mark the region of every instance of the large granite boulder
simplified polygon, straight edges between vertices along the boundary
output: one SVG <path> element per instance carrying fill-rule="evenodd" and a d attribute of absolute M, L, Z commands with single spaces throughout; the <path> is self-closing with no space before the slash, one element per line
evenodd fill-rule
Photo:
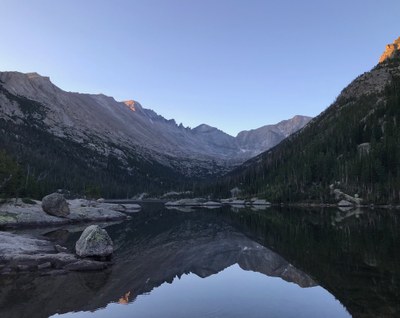
<path fill-rule="evenodd" d="M 52 194 L 45 196 L 42 200 L 42 207 L 43 211 L 50 215 L 61 217 L 65 217 L 69 215 L 70 213 L 69 206 L 66 200 L 62 194 L 56 193 L 52 193 Z"/>
<path fill-rule="evenodd" d="M 80 238 L 76 243 L 75 247 L 77 255 L 81 257 L 105 257 L 110 256 L 113 252 L 113 243 L 107 232 L 103 229 L 96 225 L 91 225 L 84 230 Z"/>

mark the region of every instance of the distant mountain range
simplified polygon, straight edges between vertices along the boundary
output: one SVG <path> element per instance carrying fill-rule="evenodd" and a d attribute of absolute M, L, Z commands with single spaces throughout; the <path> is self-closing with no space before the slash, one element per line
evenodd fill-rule
<path fill-rule="evenodd" d="M 216 128 L 204 124 L 192 129 L 179 125 L 173 120 L 168 120 L 149 109 L 145 109 L 137 101 L 118 102 L 112 98 L 101 94 L 97 95 L 66 92 L 51 83 L 50 79 L 36 73 L 0 72 L 0 144 L 6 155 L 18 161 L 19 174 L 24 176 L 26 184 L 18 186 L 22 192 L 40 194 L 53 188 L 66 188 L 81 192 L 100 192 L 104 195 L 112 196 L 131 195 L 138 191 L 145 191 L 175 187 L 189 183 L 188 178 L 197 179 L 224 174 L 248 159 L 272 147 L 307 124 L 311 118 L 304 116 L 298 116 L 274 125 L 268 125 L 254 130 L 240 132 L 236 138 L 229 135 Z M 7 171 L 0 172 L 0 178 L 7 179 Z"/>
<path fill-rule="evenodd" d="M 300 115 L 280 123 L 242 132 L 234 137 L 206 124 L 190 129 L 165 118 L 133 101 L 118 102 L 107 96 L 66 92 L 52 84 L 49 78 L 34 73 L 0 72 L 0 194 L 39 197 L 58 188 L 67 189 L 92 196 L 130 197 L 139 192 L 159 193 L 168 190 L 193 190 L 203 195 L 226 196 L 231 188 L 240 187 L 243 196 L 259 196 L 275 202 L 296 202 L 300 201 L 329 202 L 336 200 L 340 191 L 360 198 L 365 203 L 400 203 L 400 38 L 387 46 L 378 63 L 372 70 L 361 75 L 342 91 L 334 103 L 314 119 Z M 205 187 L 198 183 L 202 180 L 214 180 Z"/>
<path fill-rule="evenodd" d="M 379 64 L 370 71 L 359 76 L 342 91 L 334 103 L 297 133 L 293 134 L 275 147 L 251 159 L 212 185 L 208 192 L 218 196 L 226 196 L 233 187 L 240 187 L 244 196 L 259 196 L 275 202 L 297 202 L 301 201 L 322 202 L 331 202 L 338 199 L 338 193 L 343 192 L 360 199 L 362 203 L 399 204 L 400 198 L 400 38 L 389 44 L 379 60 Z"/>

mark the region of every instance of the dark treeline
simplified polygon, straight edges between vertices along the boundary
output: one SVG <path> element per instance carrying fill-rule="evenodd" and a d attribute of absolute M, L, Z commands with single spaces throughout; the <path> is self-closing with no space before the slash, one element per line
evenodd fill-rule
<path fill-rule="evenodd" d="M 329 188 L 331 184 L 350 195 L 359 194 L 364 202 L 381 203 L 400 203 L 400 78 L 393 73 L 393 79 L 383 92 L 378 94 L 366 94 L 359 98 L 338 98 L 336 102 L 299 132 L 290 137 L 274 148 L 251 160 L 211 185 L 200 188 L 199 193 L 213 193 L 217 196 L 227 196 L 231 188 L 238 187 L 248 196 L 255 195 L 276 202 L 296 202 L 300 201 L 329 202 L 334 198 Z M 382 65 L 378 65 L 377 68 L 397 69 L 400 64 L 398 60 L 391 60 Z"/>
<path fill-rule="evenodd" d="M 157 193 L 166 187 L 170 188 L 180 183 L 180 179 L 172 170 L 168 176 L 168 169 L 157 163 L 139 159 L 131 154 L 130 159 L 130 171 L 123 165 L 119 159 L 112 155 L 105 157 L 75 142 L 55 137 L 43 131 L 10 125 L 0 119 L 0 127 L 9 127 L 10 134 L 1 134 L 0 166 L 0 194 L 4 197 L 26 196 L 39 199 L 45 195 L 59 189 L 68 190 L 77 195 L 85 195 L 90 197 L 123 198 L 129 198 L 138 193 L 145 192 Z M 14 127 L 20 130 L 16 136 L 15 134 Z M 14 140 L 17 135 L 19 140 Z"/>

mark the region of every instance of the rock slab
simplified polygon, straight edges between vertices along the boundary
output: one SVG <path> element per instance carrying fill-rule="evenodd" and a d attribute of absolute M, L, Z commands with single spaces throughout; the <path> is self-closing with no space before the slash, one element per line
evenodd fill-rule
<path fill-rule="evenodd" d="M 101 270 L 111 265 L 111 262 L 98 262 L 94 260 L 84 259 L 86 260 L 79 259 L 76 255 L 68 253 L 67 251 L 59 252 L 52 242 L 39 238 L 28 235 L 23 235 L 5 232 L 0 231 L 0 276 L 20 272 L 34 272 L 38 271 L 45 275 L 61 274 L 70 271 L 86 271 Z"/>
<path fill-rule="evenodd" d="M 70 213 L 69 205 L 63 195 L 58 193 L 52 193 L 52 194 L 45 196 L 42 200 L 42 207 L 43 211 L 50 215 L 61 217 L 65 217 L 69 215 Z"/>
<path fill-rule="evenodd" d="M 91 225 L 84 230 L 80 238 L 76 243 L 75 247 L 77 255 L 81 257 L 105 257 L 110 256 L 113 252 L 113 243 L 107 232 L 103 229 L 96 225 Z"/>

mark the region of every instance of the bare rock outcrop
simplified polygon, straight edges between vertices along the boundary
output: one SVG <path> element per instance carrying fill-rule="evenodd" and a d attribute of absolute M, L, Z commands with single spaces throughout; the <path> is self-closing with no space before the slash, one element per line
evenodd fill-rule
<path fill-rule="evenodd" d="M 35 201 L 35 204 L 28 204 L 19 201 L 17 205 L 12 202 L 5 203 L 0 206 L 0 229 L 27 227 L 39 227 L 81 223 L 88 222 L 102 222 L 124 220 L 128 218 L 127 213 L 132 213 L 139 210 L 126 204 L 125 214 L 117 211 L 119 205 L 115 204 L 98 203 L 93 201 L 93 205 L 88 202 L 90 201 L 77 199 L 73 200 L 67 201 L 70 211 L 69 215 L 62 217 L 58 217 L 44 212 L 40 201 Z"/>
<path fill-rule="evenodd" d="M 399 38 L 395 40 L 392 44 L 388 44 L 384 52 L 381 56 L 379 60 L 379 63 L 385 62 L 386 60 L 391 59 L 396 57 L 400 57 L 400 36 Z"/>
<path fill-rule="evenodd" d="M 93 260 L 84 260 L 80 259 L 75 255 L 66 250 L 59 252 L 57 246 L 53 243 L 47 240 L 42 239 L 27 235 L 22 235 L 5 232 L 0 232 L 0 276 L 20 272 L 45 272 L 54 274 L 63 273 L 70 271 L 85 271 L 100 270 L 108 267 L 112 263 L 106 262 L 100 262 Z"/>

